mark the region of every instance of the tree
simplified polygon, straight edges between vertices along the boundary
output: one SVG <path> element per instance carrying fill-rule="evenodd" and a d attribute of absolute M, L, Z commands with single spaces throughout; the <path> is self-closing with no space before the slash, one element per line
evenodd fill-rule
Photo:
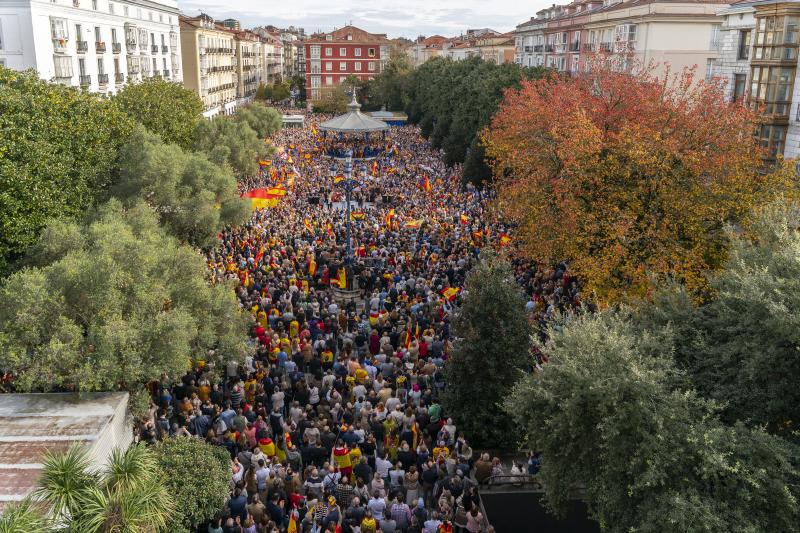
<path fill-rule="evenodd" d="M 336 114 L 345 112 L 350 99 L 347 94 L 344 85 L 340 85 L 322 91 L 322 97 L 314 102 L 313 109 L 315 113 L 321 113 Z"/>
<path fill-rule="evenodd" d="M 390 110 L 403 110 L 408 103 L 408 99 L 413 70 L 408 57 L 405 53 L 392 51 L 385 67 L 367 86 L 368 100 L 376 107 L 386 106 Z"/>
<path fill-rule="evenodd" d="M 272 150 L 249 125 L 229 117 L 221 117 L 212 121 L 201 121 L 196 127 L 194 149 L 207 155 L 210 160 L 220 166 L 228 165 L 239 178 L 256 175 L 259 170 L 259 160 L 269 155 Z"/>
<path fill-rule="evenodd" d="M 246 352 L 247 318 L 240 312 L 234 292 L 226 285 L 211 286 L 206 282 L 204 258 L 191 248 L 180 244 L 159 227 L 157 215 L 142 202 L 126 209 L 115 199 L 91 215 L 85 226 L 59 220 L 49 225 L 27 259 L 31 266 L 10 275 L 0 289 L 0 370 L 13 373 L 16 391 L 138 391 L 144 384 L 165 374 L 173 377 L 182 375 L 193 359 L 206 359 L 218 368 L 229 359 L 242 360 Z"/>
<path fill-rule="evenodd" d="M 134 533 L 153 533 L 165 531 L 175 508 L 174 501 L 164 482 L 164 476 L 156 461 L 154 453 L 143 445 L 133 445 L 125 451 L 118 448 L 112 452 L 108 465 L 100 472 L 91 471 L 87 451 L 79 445 L 75 445 L 62 454 L 46 452 L 42 460 L 43 470 L 35 495 L 45 503 L 59 531 L 78 531 L 88 533 L 110 533 L 122 531 Z"/>
<path fill-rule="evenodd" d="M 267 96 L 267 86 L 264 82 L 260 82 L 256 92 L 255 97 L 254 96 L 255 101 L 266 101 L 268 97 Z"/>
<path fill-rule="evenodd" d="M 550 329 L 548 343 L 539 346 L 550 359 L 543 372 L 533 374 L 518 383 L 504 405 L 526 438 L 526 445 L 542 452 L 541 476 L 549 503 L 556 512 L 563 511 L 574 487 L 583 487 L 592 514 L 608 531 L 790 531 L 799 518 L 797 448 L 784 440 L 741 425 L 727 426 L 718 420 L 713 406 L 690 390 L 675 388 L 677 370 L 671 358 L 671 343 L 662 335 L 641 334 L 628 312 L 585 314 Z"/>
<path fill-rule="evenodd" d="M 779 202 L 757 210 L 756 215 L 744 231 L 729 229 L 730 249 L 725 268 L 711 278 L 713 292 L 707 301 L 695 305 L 684 290 L 664 291 L 640 311 L 638 321 L 645 332 L 667 327 L 675 331 L 675 353 L 677 362 L 687 373 L 688 381 L 705 396 L 712 398 L 723 406 L 723 419 L 731 424 L 739 419 L 757 427 L 765 426 L 769 431 L 789 437 L 797 430 L 797 414 L 800 410 L 800 393 L 796 385 L 800 377 L 800 361 L 797 356 L 797 348 L 800 344 L 797 310 L 800 306 L 800 234 L 796 231 L 800 224 L 800 204 Z"/>
<path fill-rule="evenodd" d="M 79 217 L 96 199 L 104 196 L 117 171 L 116 161 L 119 146 L 125 142 L 132 125 L 130 119 L 105 100 L 95 95 L 61 85 L 43 82 L 34 71 L 17 72 L 0 66 L 0 150 L 0 276 L 9 272 L 12 266 L 36 240 L 50 217 Z"/>
<path fill-rule="evenodd" d="M 501 211 L 518 226 L 516 235 L 528 259 L 547 264 L 570 258 L 570 267 L 585 285 L 585 292 L 603 304 L 646 295 L 655 283 L 669 278 L 686 284 L 692 292 L 704 289 L 705 272 L 722 266 L 726 248 L 725 224 L 742 222 L 752 206 L 765 202 L 770 195 L 794 187 L 787 173 L 760 174 L 762 153 L 752 137 L 741 133 L 754 130 L 754 115 L 743 106 L 727 103 L 720 86 L 695 80 L 691 69 L 659 81 L 648 67 L 631 73 L 621 71 L 613 60 L 599 60 L 592 64 L 591 71 L 574 77 L 550 76 L 544 79 L 524 82 L 521 89 L 510 91 L 483 138 L 488 157 L 493 158 Z"/>
<path fill-rule="evenodd" d="M 492 176 L 492 170 L 486 160 L 485 151 L 485 147 L 479 137 L 475 137 L 467 150 L 464 162 L 463 171 L 463 181 L 467 183 L 471 183 L 476 186 L 482 186 L 491 180 Z"/>
<path fill-rule="evenodd" d="M 203 522 L 213 517 L 223 509 L 229 493 L 230 457 L 226 449 L 207 443 L 200 439 L 189 437 L 178 437 L 163 441 L 154 449 L 158 463 L 163 471 L 170 474 L 165 480 L 168 491 L 175 497 L 177 511 L 170 527 L 170 531 L 192 531 Z"/>
<path fill-rule="evenodd" d="M 526 317 L 524 296 L 513 277 L 510 264 L 502 258 L 484 250 L 479 263 L 468 274 L 462 305 L 453 323 L 454 334 L 458 340 L 453 354 L 444 368 L 448 385 L 444 392 L 443 407 L 454 419 L 458 428 L 466 433 L 470 441 L 479 446 L 504 447 L 514 443 L 515 430 L 507 416 L 503 415 L 500 405 L 512 386 L 532 364 L 530 349 L 531 329 Z"/>
<path fill-rule="evenodd" d="M 181 240 L 203 248 L 214 243 L 218 232 L 228 225 L 242 224 L 251 215 L 248 201 L 239 197 L 235 178 L 230 171 L 217 166 L 200 153 L 186 152 L 176 145 L 165 144 L 160 137 L 139 127 L 135 129 L 129 141 L 120 151 L 121 177 L 112 192 L 127 205 L 132 205 L 144 199 L 158 214 L 162 223 Z"/>
<path fill-rule="evenodd" d="M 277 81 L 273 83 L 271 94 L 272 94 L 271 99 L 276 102 L 279 102 L 287 99 L 290 95 L 290 84 L 285 81 Z"/>
<path fill-rule="evenodd" d="M 259 102 L 253 102 L 238 111 L 234 118 L 237 122 L 246 124 L 255 131 L 261 139 L 271 136 L 282 128 L 282 116 L 278 111 Z"/>
<path fill-rule="evenodd" d="M 194 91 L 187 89 L 180 83 L 167 81 L 159 77 L 151 77 L 134 84 L 128 84 L 112 98 L 113 105 L 131 118 L 159 136 L 165 143 L 176 144 L 185 150 L 192 146 L 195 128 L 202 118 L 203 104 L 201 99 Z"/>

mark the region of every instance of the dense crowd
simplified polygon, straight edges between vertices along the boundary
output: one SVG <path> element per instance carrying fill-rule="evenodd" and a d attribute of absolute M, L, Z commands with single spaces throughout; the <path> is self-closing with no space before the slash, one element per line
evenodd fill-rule
<path fill-rule="evenodd" d="M 442 369 L 452 349 L 450 319 L 464 293 L 464 279 L 484 247 L 501 248 L 512 240 L 511 230 L 486 207 L 491 194 L 459 185 L 459 168 L 448 167 L 414 127 L 401 127 L 364 145 L 377 150 L 377 159 L 357 168 L 353 186 L 352 265 L 348 268 L 341 170 L 326 156 L 330 146 L 311 123 L 302 128 L 283 130 L 270 141 L 279 149 L 260 175 L 242 184 L 243 189 L 274 186 L 279 180 L 290 190 L 275 208 L 256 211 L 248 224 L 221 233 L 218 246 L 206 254 L 211 282 L 234 280 L 241 307 L 252 316 L 252 355 L 242 364 L 233 363 L 213 373 L 199 365 L 175 384 L 166 378 L 154 387 L 154 418 L 142 426 L 141 439 L 152 441 L 178 435 L 192 435 L 228 449 L 231 457 L 231 495 L 224 514 L 207 526 L 209 532 L 337 531 L 366 533 L 480 531 L 491 529 L 481 513 L 476 484 L 504 471 L 500 461 L 474 451 L 438 401 L 445 384 Z M 521 263 L 514 266 L 518 280 L 530 296 L 526 309 L 534 322 L 579 303 L 579 287 L 564 264 L 546 272 Z M 514 464 L 510 474 L 536 473 L 539 457 L 532 454 L 527 465 Z"/>

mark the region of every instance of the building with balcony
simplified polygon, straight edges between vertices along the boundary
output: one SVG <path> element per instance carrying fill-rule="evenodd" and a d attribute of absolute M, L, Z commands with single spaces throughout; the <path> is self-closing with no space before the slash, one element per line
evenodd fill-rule
<path fill-rule="evenodd" d="M 306 70 L 306 100 L 311 101 L 320 99 L 325 91 L 337 86 L 351 75 L 364 80 L 373 79 L 375 75 L 382 71 L 389 56 L 390 43 L 385 34 L 372 34 L 353 26 L 346 26 L 330 33 L 315 34 L 305 42 Z"/>
<path fill-rule="evenodd" d="M 265 65 L 264 54 L 264 44 L 261 37 L 250 31 L 234 31 L 236 53 L 237 93 L 238 105 L 243 105 L 252 101 L 261 82 L 265 81 L 264 70 Z"/>
<path fill-rule="evenodd" d="M 103 94 L 114 94 L 126 84 L 156 75 L 182 82 L 181 56 L 178 21 L 179 14 L 176 0 L 51 0 L 47 2 L 32 0 L 16 0 L 0 3 L 0 65 L 19 70 L 31 68 L 37 71 L 42 79 L 79 87 Z"/>
<path fill-rule="evenodd" d="M 567 72 L 576 72 L 582 68 L 586 57 L 601 52 L 619 56 L 624 63 L 657 64 L 657 72 L 665 72 L 668 64 L 673 72 L 697 65 L 697 74 L 703 78 L 719 57 L 718 22 L 715 11 L 729 3 L 724 0 L 578 0 L 566 5 L 555 5 L 537 12 L 535 17 L 517 26 L 514 32 L 515 42 L 515 61 L 526 66 L 544 66 Z"/>
<path fill-rule="evenodd" d="M 221 114 L 233 114 L 237 106 L 238 63 L 236 52 L 235 32 L 215 23 L 213 17 L 203 14 L 197 17 L 180 17 L 180 35 L 184 76 L 184 85 L 198 94 L 203 102 L 203 115 L 208 118 Z"/>

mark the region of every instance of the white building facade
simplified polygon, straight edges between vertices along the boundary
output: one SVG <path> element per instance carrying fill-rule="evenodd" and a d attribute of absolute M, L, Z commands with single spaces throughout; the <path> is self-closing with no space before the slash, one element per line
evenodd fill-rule
<path fill-rule="evenodd" d="M 16 70 L 34 68 L 42 79 L 79 87 L 103 94 L 114 94 L 126 84 L 157 76 L 178 82 L 182 81 L 181 57 L 177 0 L 4 0 L 0 5 L 0 64 Z"/>

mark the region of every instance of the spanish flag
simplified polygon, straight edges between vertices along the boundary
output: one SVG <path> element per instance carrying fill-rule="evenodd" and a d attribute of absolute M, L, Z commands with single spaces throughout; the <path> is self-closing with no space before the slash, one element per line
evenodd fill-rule
<path fill-rule="evenodd" d="M 317 126 L 316 128 L 316 123 L 312 123 L 311 128 L 311 133 L 314 137 L 315 136 L 318 134 Z"/>
<path fill-rule="evenodd" d="M 457 287 L 448 287 L 442 291 L 442 294 L 447 300 L 452 301 L 456 298 L 459 293 L 460 293 L 461 289 Z"/>
<path fill-rule="evenodd" d="M 415 219 L 417 220 L 412 220 L 405 222 L 404 226 L 405 228 L 416 229 L 420 228 L 423 222 L 423 219 Z"/>
<path fill-rule="evenodd" d="M 315 260 L 311 259 L 308 266 L 308 271 L 310 276 L 314 278 L 317 268 L 317 264 Z"/>
<path fill-rule="evenodd" d="M 347 285 L 346 271 L 344 267 L 342 267 L 338 269 L 337 276 L 338 285 L 340 289 L 346 289 Z"/>
<path fill-rule="evenodd" d="M 287 160 L 286 160 L 288 164 L 293 164 L 293 159 L 291 155 L 288 155 Z"/>
<path fill-rule="evenodd" d="M 460 216 L 460 221 L 462 225 L 466 225 L 469 223 L 469 219 L 466 215 L 462 214 Z"/>
<path fill-rule="evenodd" d="M 502 246 L 506 246 L 511 243 L 512 239 L 512 237 L 504 233 L 500 233 L 500 245 Z"/>
<path fill-rule="evenodd" d="M 473 241 L 477 243 L 478 242 L 482 240 L 484 235 L 483 231 L 477 230 L 479 231 L 473 231 L 471 236 L 472 236 Z"/>
<path fill-rule="evenodd" d="M 263 246 L 262 245 L 259 249 L 259 250 L 255 256 L 255 265 L 258 266 L 260 262 L 263 257 L 265 250 Z"/>
<path fill-rule="evenodd" d="M 331 236 L 332 237 L 334 233 L 332 223 L 328 222 L 326 226 L 327 231 L 329 236 Z"/>
<path fill-rule="evenodd" d="M 338 175 L 334 176 L 334 184 L 338 184 L 344 181 L 344 179 L 345 179 L 343 175 Z"/>
<path fill-rule="evenodd" d="M 352 211 L 350 217 L 351 215 L 351 220 L 355 220 L 360 221 L 365 219 L 365 213 L 362 211 Z"/>
<path fill-rule="evenodd" d="M 287 533 L 297 533 L 297 522 L 296 518 L 295 511 L 296 510 L 292 509 L 290 515 L 289 522 L 287 530 Z"/>
<path fill-rule="evenodd" d="M 268 166 L 272 163 L 271 162 L 270 160 L 260 160 L 259 163 L 259 165 L 264 166 Z"/>
<path fill-rule="evenodd" d="M 422 179 L 420 182 L 420 188 L 426 192 L 431 192 L 432 188 L 432 186 L 429 178 L 427 174 L 424 174 Z"/>
<path fill-rule="evenodd" d="M 373 161 L 372 168 L 372 174 L 373 176 L 377 176 L 378 172 L 378 166 L 377 161 Z"/>
<path fill-rule="evenodd" d="M 313 233 L 313 227 L 311 222 L 308 218 L 304 218 L 304 226 L 307 231 L 311 233 Z"/>
<path fill-rule="evenodd" d="M 385 217 L 385 222 L 387 226 L 387 228 L 391 229 L 392 227 L 392 222 L 396 215 L 395 213 L 395 209 L 391 208 L 387 213 Z"/>
<path fill-rule="evenodd" d="M 242 195 L 243 198 L 249 198 L 251 201 L 251 205 L 254 210 L 257 209 L 277 206 L 280 196 L 275 194 L 269 189 L 259 188 L 247 192 Z"/>
<path fill-rule="evenodd" d="M 267 193 L 276 197 L 282 197 L 286 195 L 287 191 L 285 187 L 281 184 L 277 185 L 266 190 L 269 192 Z"/>

